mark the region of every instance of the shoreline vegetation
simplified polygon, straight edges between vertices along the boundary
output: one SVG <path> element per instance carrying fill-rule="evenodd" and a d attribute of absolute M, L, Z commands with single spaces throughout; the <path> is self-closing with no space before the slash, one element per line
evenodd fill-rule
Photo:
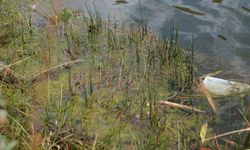
<path fill-rule="evenodd" d="M 103 20 L 97 10 L 87 3 L 83 6 L 87 12 L 69 9 L 56 10 L 51 0 L 52 15 L 46 17 L 34 4 L 31 8 L 25 7 L 31 3 L 11 0 L 0 0 L 0 77 L 1 92 L 0 97 L 0 149 L 6 150 L 13 149 L 129 149 L 200 149 L 204 147 L 212 149 L 216 149 L 226 144 L 223 148 L 241 148 L 248 145 L 250 134 L 239 135 L 240 144 L 226 139 L 222 142 L 218 142 L 212 127 L 208 126 L 210 120 L 215 120 L 216 105 L 202 84 L 198 83 L 202 92 L 205 96 L 197 98 L 205 101 L 200 104 L 193 100 L 193 93 L 197 88 L 198 77 L 195 72 L 194 61 L 194 49 L 192 45 L 190 50 L 183 50 L 178 41 L 178 28 L 171 28 L 164 24 L 165 31 L 160 35 L 153 34 L 149 30 L 142 13 L 139 21 L 132 18 L 126 25 L 120 25 L 111 19 Z M 46 21 L 46 26 L 38 26 L 34 20 L 34 16 L 42 18 Z M 167 35 L 169 28 L 172 34 Z M 213 107 L 209 111 L 209 104 Z M 236 131 L 224 135 L 230 135 Z"/>

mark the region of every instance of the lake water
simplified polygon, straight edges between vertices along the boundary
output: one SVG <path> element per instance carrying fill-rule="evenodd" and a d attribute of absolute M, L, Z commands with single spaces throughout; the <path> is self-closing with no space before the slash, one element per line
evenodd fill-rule
<path fill-rule="evenodd" d="M 69 7 L 86 11 L 85 3 L 92 4 L 94 3 L 97 9 L 104 18 L 108 18 L 109 17 L 117 20 L 122 23 L 126 23 L 131 17 L 131 16 L 140 18 L 140 12 L 147 18 L 150 29 L 154 32 L 161 32 L 164 22 L 167 21 L 169 28 L 174 27 L 178 24 L 180 33 L 180 41 L 184 48 L 191 48 L 191 38 L 193 34 L 195 48 L 197 56 L 197 66 L 201 74 L 222 70 L 225 78 L 233 78 L 248 82 L 250 81 L 250 0 L 194 0 L 190 1 L 184 0 L 141 0 L 139 5 L 139 0 L 129 0 L 125 1 L 121 0 L 80 0 L 68 1 L 70 0 L 59 1 L 54 0 L 57 7 Z M 242 121 L 237 110 L 240 101 L 233 99 L 227 99 L 218 103 L 222 116 L 223 123 L 219 123 L 216 125 L 223 130 L 227 130 L 233 126 L 237 129 Z M 224 128 L 226 124 L 228 128 Z"/>

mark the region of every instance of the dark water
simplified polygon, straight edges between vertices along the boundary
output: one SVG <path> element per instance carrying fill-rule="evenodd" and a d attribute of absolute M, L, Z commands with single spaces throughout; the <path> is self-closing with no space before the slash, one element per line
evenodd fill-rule
<path fill-rule="evenodd" d="M 62 1 L 58 0 L 56 4 L 60 7 L 69 7 L 86 11 L 85 1 L 89 4 L 94 4 L 104 19 L 109 17 L 125 23 L 133 16 L 139 18 L 141 12 L 147 19 L 151 30 L 155 32 L 161 32 L 164 22 L 167 21 L 169 28 L 177 25 L 178 23 L 180 34 L 180 41 L 185 48 L 190 48 L 192 34 L 193 36 L 197 55 L 197 65 L 199 68 L 201 73 L 207 73 L 220 70 L 224 70 L 225 78 L 236 78 L 248 82 L 250 81 L 250 0 L 169 0 L 141 0 L 140 5 L 138 0 L 129 0 L 125 1 L 121 0 L 76 0 L 72 1 L 66 0 Z M 218 104 L 221 114 L 223 123 L 218 123 L 218 127 L 223 127 L 222 130 L 227 130 L 230 128 L 237 128 L 241 126 L 242 119 L 240 118 L 237 110 L 239 107 L 239 99 L 232 98 L 218 102 Z"/>

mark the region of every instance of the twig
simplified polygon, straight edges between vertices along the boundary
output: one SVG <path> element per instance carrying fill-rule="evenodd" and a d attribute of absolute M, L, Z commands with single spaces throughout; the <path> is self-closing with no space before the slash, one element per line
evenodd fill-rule
<path fill-rule="evenodd" d="M 233 134 L 237 133 L 242 132 L 250 131 L 250 127 L 247 128 L 238 130 L 237 130 L 229 132 L 224 133 L 213 137 L 207 138 L 203 141 L 208 141 L 221 137 Z"/>
<path fill-rule="evenodd" d="M 250 124 L 247 118 L 245 117 L 240 109 L 238 109 L 239 112 L 244 120 L 248 127 L 250 127 Z"/>
<path fill-rule="evenodd" d="M 83 61 L 83 59 L 79 59 L 77 60 L 66 62 L 62 64 L 52 67 L 37 74 L 33 76 L 33 80 L 34 79 L 39 76 L 50 71 L 60 67 L 74 63 L 81 62 Z"/>
<path fill-rule="evenodd" d="M 218 71 L 206 74 L 201 76 L 200 78 L 202 78 L 202 79 L 206 77 L 207 76 L 215 76 L 221 73 L 223 71 L 219 70 L 221 71 Z"/>
<path fill-rule="evenodd" d="M 96 145 L 98 136 L 98 133 L 95 137 L 94 144 L 93 142 L 92 150 L 95 150 Z"/>
<path fill-rule="evenodd" d="M 222 140 L 234 147 L 241 147 L 242 148 L 244 146 L 233 141 L 227 140 L 229 139 L 222 138 Z"/>
<path fill-rule="evenodd" d="M 161 105 L 166 105 L 171 107 L 178 108 L 183 110 L 196 112 L 201 113 L 207 113 L 205 111 L 192 107 L 186 105 L 180 104 L 175 103 L 164 100 L 162 100 L 157 103 Z"/>
<path fill-rule="evenodd" d="M 198 78 L 198 82 L 197 83 L 200 90 L 206 97 L 210 105 L 215 113 L 217 113 L 217 107 L 215 102 L 209 93 L 201 78 Z"/>
<path fill-rule="evenodd" d="M 12 64 L 7 65 L 1 64 L 0 65 L 2 65 L 4 66 L 0 68 L 0 71 L 7 68 L 9 69 L 9 68 L 22 62 L 30 58 L 31 57 L 28 57 L 24 59 L 16 62 Z"/>
<path fill-rule="evenodd" d="M 68 135 L 57 141 L 56 142 L 55 144 L 57 144 L 64 140 L 65 140 L 75 135 L 73 134 L 69 134 L 71 135 Z"/>
<path fill-rule="evenodd" d="M 178 93 L 176 91 L 173 95 L 163 100 L 166 101 L 167 101 L 176 97 Z"/>
<path fill-rule="evenodd" d="M 218 142 L 217 138 L 215 138 L 215 143 L 217 147 L 218 150 L 221 150 Z M 215 133 L 215 135 L 216 135 L 216 134 Z"/>
<path fill-rule="evenodd" d="M 1 72 L 3 69 L 3 76 L 2 81 L 4 81 L 7 76 L 8 72 L 9 73 L 14 76 L 16 80 L 20 83 L 19 77 L 20 77 L 25 80 L 26 80 L 25 77 L 24 77 L 21 75 L 17 73 L 10 69 L 10 67 L 11 67 L 20 63 L 21 63 L 26 60 L 32 57 L 28 57 L 24 59 L 16 62 L 12 64 L 7 65 L 0 63 L 0 64 L 2 67 L 0 69 Z"/>

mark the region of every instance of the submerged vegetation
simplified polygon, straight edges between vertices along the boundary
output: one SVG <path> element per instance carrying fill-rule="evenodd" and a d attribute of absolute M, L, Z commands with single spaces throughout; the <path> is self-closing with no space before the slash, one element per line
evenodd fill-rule
<path fill-rule="evenodd" d="M 1 92 L 0 107 L 2 111 L 6 110 L 6 121 L 1 113 L 0 126 L 1 135 L 0 148 L 10 149 L 13 147 L 17 149 L 131 149 L 196 149 L 202 146 L 218 147 L 217 139 L 202 143 L 200 132 L 213 136 L 212 129 L 204 128 L 205 121 L 213 118 L 209 116 L 190 111 L 188 112 L 159 105 L 158 101 L 171 98 L 176 102 L 189 105 L 194 105 L 191 94 L 195 83 L 194 68 L 194 49 L 184 51 L 178 42 L 178 29 L 172 29 L 170 39 L 165 31 L 159 37 L 148 30 L 146 19 L 142 17 L 139 23 L 132 19 L 129 23 L 123 26 L 118 24 L 112 20 L 102 20 L 97 10 L 86 4 L 85 13 L 78 10 L 64 9 L 60 11 L 54 9 L 52 15 L 47 16 L 35 9 L 31 9 L 13 0 L 0 0 L 0 28 L 0 68 Z M 39 27 L 35 21 L 34 14 L 44 19 L 46 25 Z M 206 108 L 207 104 L 194 106 L 200 108 Z M 169 28 L 165 25 L 166 32 Z"/>

